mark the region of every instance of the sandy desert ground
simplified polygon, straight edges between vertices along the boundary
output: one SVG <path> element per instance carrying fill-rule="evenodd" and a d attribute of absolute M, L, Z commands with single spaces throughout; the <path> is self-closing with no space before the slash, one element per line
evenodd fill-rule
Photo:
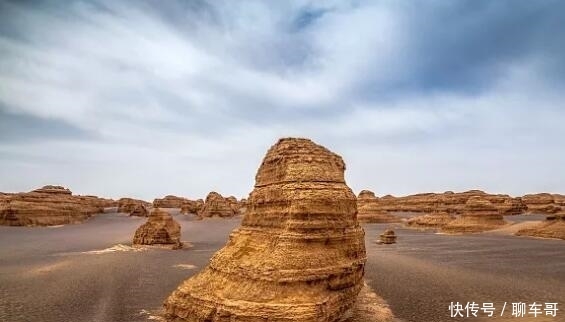
<path fill-rule="evenodd" d="M 174 251 L 162 249 L 135 250 L 130 247 L 134 230 L 146 219 L 111 213 L 96 216 L 83 224 L 54 227 L 0 227 L 0 321 L 147 321 L 155 318 L 153 313 L 158 312 L 164 299 L 181 281 L 194 274 L 206 264 L 214 252 L 224 245 L 230 231 L 239 225 L 240 218 L 195 221 L 192 216 L 179 215 L 177 211 L 171 211 L 182 226 L 183 240 L 192 244 L 190 248 Z M 562 240 L 546 240 L 511 236 L 503 231 L 473 235 L 450 236 L 403 228 L 395 224 L 366 224 L 365 228 L 368 260 L 366 268 L 366 278 L 370 286 L 387 301 L 399 321 L 451 321 L 448 307 L 451 302 L 493 302 L 499 311 L 503 303 L 522 302 L 531 303 L 557 302 L 565 305 L 565 248 Z M 374 243 L 376 236 L 387 228 L 396 226 L 398 241 L 396 245 L 378 245 Z M 565 321 L 562 310 L 555 319 L 536 318 L 531 321 Z M 520 221 L 541 219 L 534 216 L 515 216 L 511 220 Z M 473 318 L 476 322 L 490 320 Z"/>

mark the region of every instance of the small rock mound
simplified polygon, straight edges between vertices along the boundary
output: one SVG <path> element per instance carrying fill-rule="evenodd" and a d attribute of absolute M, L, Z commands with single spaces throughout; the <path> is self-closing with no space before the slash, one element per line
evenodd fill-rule
<path fill-rule="evenodd" d="M 377 243 L 382 244 L 392 244 L 396 243 L 397 235 L 396 237 L 395 232 L 391 229 L 387 229 L 384 233 L 379 236 L 379 241 L 378 239 Z"/>
<path fill-rule="evenodd" d="M 170 214 L 156 207 L 151 213 L 146 222 L 137 229 L 133 239 L 133 245 L 151 245 L 168 246 L 177 249 L 183 247 L 180 239 L 181 229 L 179 223 L 174 220 Z"/>

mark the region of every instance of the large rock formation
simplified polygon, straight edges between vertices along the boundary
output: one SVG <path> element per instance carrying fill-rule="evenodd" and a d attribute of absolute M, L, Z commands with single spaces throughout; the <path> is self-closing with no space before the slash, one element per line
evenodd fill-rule
<path fill-rule="evenodd" d="M 153 203 L 153 207 L 160 208 L 181 208 L 183 204 L 184 204 L 190 201 L 187 198 L 179 197 L 171 195 L 168 195 L 161 199 L 158 198 L 154 199 Z"/>
<path fill-rule="evenodd" d="M 202 322 L 230 321 L 251 322 L 265 321 L 276 322 L 338 322 L 353 306 L 363 283 L 364 265 L 366 260 L 363 229 L 357 224 L 355 196 L 344 181 L 345 165 L 341 157 L 307 139 L 282 139 L 269 149 L 257 173 L 255 187 L 248 199 L 248 208 L 240 228 L 233 231 L 226 246 L 213 256 L 208 267 L 186 281 L 166 300 L 164 305 L 169 319 L 179 321 Z"/>
<path fill-rule="evenodd" d="M 527 194 L 522 197 L 523 202 L 527 205 L 527 209 L 528 213 L 539 214 L 553 214 L 558 212 L 562 209 L 560 205 L 556 204 L 555 200 L 556 196 L 559 203 L 560 201 L 560 195 L 554 195 L 547 193 L 540 193 L 536 194 Z"/>
<path fill-rule="evenodd" d="M 450 213 L 463 213 L 466 203 L 471 197 L 478 196 L 491 202 L 496 209 L 503 215 L 512 215 L 526 212 L 526 206 L 521 198 L 514 198 L 507 195 L 499 194 L 489 194 L 479 190 L 468 190 L 470 191 L 456 193 L 449 191 L 442 193 L 423 193 L 400 197 L 394 197 L 389 195 L 379 198 L 377 202 L 373 202 L 371 207 L 373 212 L 386 213 L 396 213 L 400 212 L 413 213 L 432 213 L 436 211 L 442 211 Z"/>
<path fill-rule="evenodd" d="M 142 205 L 148 208 L 152 206 L 152 204 L 146 201 L 129 198 L 122 198 L 118 200 L 118 207 L 117 211 L 121 213 L 127 213 L 131 214 L 138 206 Z"/>
<path fill-rule="evenodd" d="M 466 202 L 464 212 L 460 217 L 450 222 L 442 228 L 442 231 L 450 233 L 470 233 L 481 232 L 500 228 L 506 224 L 503 217 L 498 208 L 493 205 L 490 201 L 480 196 L 473 196 Z"/>
<path fill-rule="evenodd" d="M 380 205 L 379 198 L 376 197 L 374 193 L 368 190 L 362 190 L 359 194 L 357 199 L 358 217 L 358 222 L 371 223 L 396 223 L 401 221 L 400 218 L 383 210 Z"/>
<path fill-rule="evenodd" d="M 210 192 L 206 198 L 206 200 L 202 208 L 198 213 L 199 216 L 204 217 L 232 217 L 237 214 L 233 208 L 228 200 L 216 192 Z"/>
<path fill-rule="evenodd" d="M 68 224 L 81 222 L 90 217 L 91 215 L 104 212 L 104 206 L 109 200 L 90 196 L 74 196 L 69 189 L 58 186 L 47 186 L 25 193 L 6 193 L 0 195 L 0 225 L 19 226 L 42 226 Z"/>
<path fill-rule="evenodd" d="M 174 220 L 170 214 L 156 207 L 151 213 L 146 222 L 136 230 L 133 240 L 133 245 L 146 245 L 167 246 L 176 249 L 181 248 L 182 244 L 180 239 L 181 229 L 179 223 Z"/>

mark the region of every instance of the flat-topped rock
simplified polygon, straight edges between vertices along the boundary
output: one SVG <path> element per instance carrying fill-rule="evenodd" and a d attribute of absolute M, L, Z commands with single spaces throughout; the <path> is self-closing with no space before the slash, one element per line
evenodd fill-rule
<path fill-rule="evenodd" d="M 45 186 L 30 192 L 16 193 L 5 193 L 0 195 L 0 225 L 19 226 L 47 226 L 80 223 L 95 214 L 104 212 L 104 206 L 109 200 L 91 196 L 74 196 L 70 190 L 59 186 Z"/>
<path fill-rule="evenodd" d="M 373 192 L 368 190 L 362 190 L 359 194 L 357 199 L 358 217 L 358 221 L 364 223 L 397 223 L 401 221 L 401 218 L 390 213 L 382 209 L 379 197 L 378 199 Z"/>
<path fill-rule="evenodd" d="M 495 206 L 488 200 L 480 196 L 473 196 L 466 202 L 465 206 L 464 213 L 454 220 L 442 227 L 442 232 L 455 233 L 474 233 L 497 229 L 507 224 L 504 219 L 498 208 Z"/>
<path fill-rule="evenodd" d="M 141 200 L 130 198 L 120 198 L 117 203 L 118 203 L 118 207 L 117 211 L 121 213 L 126 213 L 131 214 L 135 209 L 137 206 L 142 205 L 148 208 L 152 206 L 152 204 L 148 202 Z"/>

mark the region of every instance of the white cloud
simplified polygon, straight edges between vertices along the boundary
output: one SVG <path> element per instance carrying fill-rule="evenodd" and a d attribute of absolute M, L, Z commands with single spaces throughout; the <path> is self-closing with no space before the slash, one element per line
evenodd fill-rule
<path fill-rule="evenodd" d="M 255 171 L 266 149 L 281 136 L 308 136 L 345 156 L 350 184 L 357 190 L 368 187 L 383 193 L 409 193 L 431 190 L 479 188 L 517 194 L 535 190 L 565 190 L 563 177 L 556 170 L 565 159 L 565 153 L 556 148 L 564 134 L 563 91 L 547 81 L 542 72 L 545 61 L 539 56 L 527 56 L 496 63 L 503 77 L 483 80 L 487 88 L 471 94 L 450 87 L 427 89 L 398 86 L 434 80 L 435 74 L 414 75 L 416 67 L 436 58 L 414 51 L 421 40 L 419 30 L 415 29 L 413 7 L 386 2 L 352 5 L 338 2 L 319 8 L 317 1 L 268 4 L 263 2 L 215 3 L 211 17 L 189 11 L 178 14 L 184 18 L 162 16 L 142 5 L 135 6 L 106 1 L 104 10 L 93 4 L 79 2 L 62 15 L 54 9 L 13 5 L 6 12 L 27 38 L 9 37 L 0 32 L 0 108 L 15 113 L 63 121 L 96 136 L 87 140 L 74 137 L 7 142 L 0 140 L 0 190 L 29 190 L 41 184 L 62 183 L 79 192 L 116 197 L 130 195 L 149 199 L 170 193 L 202 198 L 209 189 L 244 197 L 251 188 Z M 304 9 L 326 12 L 300 29 L 292 24 Z"/>

